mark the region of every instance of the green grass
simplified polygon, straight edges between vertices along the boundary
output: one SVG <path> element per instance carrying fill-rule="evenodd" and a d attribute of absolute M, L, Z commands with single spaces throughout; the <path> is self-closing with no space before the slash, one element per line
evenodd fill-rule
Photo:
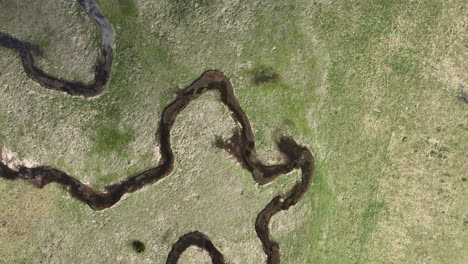
<path fill-rule="evenodd" d="M 272 67 L 264 65 L 258 65 L 248 70 L 247 73 L 249 76 L 253 84 L 258 86 L 263 84 L 270 83 L 278 81 L 279 77 L 278 73 L 276 73 Z"/>
<path fill-rule="evenodd" d="M 3 142 L 3 137 L 7 135 L 3 135 L 3 131 L 4 131 L 7 125 L 8 119 L 7 111 L 5 107 L 6 106 L 0 106 L 0 142 Z"/>
<path fill-rule="evenodd" d="M 464 83 L 460 34 L 461 2 L 337 1 L 330 3 L 303 1 L 230 2 L 223 6 L 221 2 L 179 0 L 148 4 L 145 10 L 139 9 L 134 1 L 100 1 L 103 11 L 116 28 L 116 57 L 111 81 L 106 91 L 97 99 L 85 100 L 47 93 L 22 79 L 23 86 L 4 91 L 5 109 L 0 109 L 9 122 L 0 134 L 14 151 L 36 157 L 42 162 L 58 167 L 97 187 L 114 182 L 154 165 L 154 135 L 161 110 L 174 99 L 173 89 L 186 86 L 207 69 L 221 69 L 231 78 L 237 96 L 253 125 L 261 159 L 274 160 L 274 139 L 287 134 L 310 148 L 316 156 L 317 168 L 312 188 L 297 206 L 275 217 L 272 234 L 280 243 L 284 263 L 463 263 L 460 245 L 467 240 L 460 235 L 466 225 L 463 199 L 466 143 L 466 105 L 457 98 L 460 84 Z M 219 125 L 206 126 L 203 115 L 215 116 L 216 111 L 226 114 L 222 108 L 210 111 L 210 98 L 183 111 L 176 125 L 173 140 L 176 156 L 176 172 L 157 184 L 131 195 L 114 208 L 96 214 L 52 186 L 28 195 L 29 200 L 42 193 L 40 205 L 51 198 L 54 210 L 52 230 L 32 232 L 29 239 L 39 245 L 58 243 L 61 247 L 44 249 L 64 253 L 63 258 L 52 256 L 52 260 L 80 258 L 85 252 L 98 261 L 136 256 L 141 263 L 163 260 L 177 236 L 193 229 L 208 230 L 232 263 L 256 263 L 245 250 L 252 246 L 257 255 L 262 252 L 251 227 L 256 215 L 274 194 L 286 192 L 298 177 L 281 177 L 270 186 L 260 188 L 255 185 L 250 175 L 233 163 L 224 152 L 214 148 L 213 142 L 218 134 L 209 129 L 231 125 L 229 117 L 218 117 Z M 14 210 L 21 203 L 8 200 L 7 209 L 24 220 L 24 228 L 35 227 L 36 217 L 21 217 L 25 212 Z M 130 237 L 146 242 L 148 249 L 143 255 L 134 255 L 127 242 Z M 84 226 L 80 231 L 68 231 L 74 235 L 59 243 L 65 224 Z M 25 187 L 8 183 L 8 199 Z M 447 144 L 449 150 L 438 157 L 439 150 L 434 144 Z M 236 213 L 234 218 L 227 212 L 216 207 L 221 205 Z M 47 140 L 52 133 L 64 145 Z M 15 246 L 28 248 L 29 244 L 20 239 Z M 69 133 L 53 133 L 70 127 L 77 128 Z M 199 202 L 194 201 L 187 193 L 200 196 Z M 224 197 L 239 201 L 236 207 Z M 17 68 L 4 69 L 10 73 L 16 73 Z M 90 249 L 89 245 L 99 245 L 99 250 Z M 201 135 L 200 142 L 190 140 Z M 30 89 L 40 94 L 27 94 Z M 252 82 L 252 78 L 268 81 Z M 13 101 L 18 109 L 10 107 Z"/>
<path fill-rule="evenodd" d="M 210 5 L 211 5 L 215 4 L 213 0 L 175 0 L 169 2 L 170 6 L 170 14 L 172 18 L 173 18 L 175 22 L 182 22 L 187 21 L 187 17 L 193 14 L 195 10 L 204 10 L 209 9 Z"/>
<path fill-rule="evenodd" d="M 403 51 L 403 52 L 395 54 L 388 58 L 387 64 L 396 75 L 405 76 L 413 77 L 417 77 L 420 75 L 421 61 L 416 58 L 415 56 L 411 57 L 411 55 Z"/>
<path fill-rule="evenodd" d="M 356 252 L 357 258 L 356 262 L 360 263 L 364 262 L 363 257 L 367 253 L 366 251 L 370 241 L 371 237 L 370 237 L 375 231 L 376 225 L 379 219 L 379 216 L 383 210 L 385 210 L 385 202 L 376 202 L 374 201 L 368 205 L 368 206 L 362 214 L 362 218 L 361 229 L 359 232 L 359 239 L 358 237 L 359 245 L 359 250 L 360 251 Z"/>
<path fill-rule="evenodd" d="M 118 4 L 122 15 L 132 17 L 138 16 L 138 7 L 136 2 L 134 1 L 136 0 L 118 0 Z"/>
<path fill-rule="evenodd" d="M 99 127 L 96 131 L 96 135 L 92 137 L 93 146 L 90 152 L 100 155 L 107 154 L 107 156 L 111 152 L 115 152 L 119 154 L 123 154 L 123 152 L 128 146 L 130 142 L 134 140 L 134 134 L 130 131 L 123 131 L 117 127 L 109 126 L 111 127 Z"/>
<path fill-rule="evenodd" d="M 107 18 L 114 26 L 128 23 L 133 20 L 137 17 L 139 13 L 139 9 L 137 4 L 135 0 L 113 0 L 99 3 L 102 11 L 103 11 Z"/>

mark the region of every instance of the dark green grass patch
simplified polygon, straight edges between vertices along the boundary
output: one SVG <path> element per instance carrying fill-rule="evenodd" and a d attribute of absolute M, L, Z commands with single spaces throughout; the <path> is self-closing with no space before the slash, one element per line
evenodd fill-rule
<path fill-rule="evenodd" d="M 122 14 L 123 15 L 131 17 L 135 17 L 138 16 L 138 7 L 136 2 L 134 1 L 136 0 L 118 0 L 119 7 Z"/>
<path fill-rule="evenodd" d="M 212 4 L 213 4 L 213 0 L 172 0 L 174 1 L 170 1 L 171 5 L 171 16 L 177 21 L 185 21 L 187 17 L 188 16 L 195 10 L 198 8 L 202 8 L 200 9 L 206 8 Z"/>
<path fill-rule="evenodd" d="M 420 72 L 420 68 L 417 60 L 404 53 L 399 53 L 392 55 L 388 60 L 388 64 L 395 73 L 399 75 L 409 75 L 416 76 Z"/>
<path fill-rule="evenodd" d="M 263 65 L 259 65 L 248 71 L 248 72 L 250 76 L 251 82 L 256 85 L 260 85 L 268 83 L 273 83 L 278 81 L 279 79 L 279 74 L 270 66 Z"/>
<path fill-rule="evenodd" d="M 115 126 L 104 126 L 98 128 L 95 135 L 91 139 L 93 143 L 92 152 L 98 154 L 104 154 L 113 152 L 117 152 L 118 154 L 122 154 L 127 147 L 134 139 L 134 131 L 123 131 Z"/>
<path fill-rule="evenodd" d="M 355 253 L 357 253 L 357 257 L 358 263 L 361 263 L 361 258 L 365 256 L 365 249 L 369 242 L 370 236 L 375 230 L 375 228 L 378 222 L 379 216 L 386 208 L 385 203 L 380 201 L 371 201 L 368 205 L 362 214 L 362 222 L 360 230 L 358 239 L 359 243 L 359 251 Z"/>
<path fill-rule="evenodd" d="M 111 0 L 109 1 L 99 1 L 99 4 L 102 10 L 106 17 L 114 26 L 118 24 L 119 25 L 123 24 L 135 19 L 130 19 L 138 16 L 139 12 L 138 6 L 135 0 Z"/>

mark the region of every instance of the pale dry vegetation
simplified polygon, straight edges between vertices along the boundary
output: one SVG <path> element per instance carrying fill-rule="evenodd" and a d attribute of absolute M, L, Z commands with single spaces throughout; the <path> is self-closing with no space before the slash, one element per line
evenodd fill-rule
<path fill-rule="evenodd" d="M 187 86 L 206 69 L 221 69 L 233 82 L 235 91 L 253 126 L 261 159 L 270 162 L 279 160 L 273 141 L 281 135 L 290 135 L 313 151 L 317 161 L 317 170 L 312 188 L 300 204 L 274 217 L 270 228 L 274 237 L 280 242 L 284 263 L 465 263 L 467 238 L 466 187 L 468 127 L 467 105 L 460 97 L 461 88 L 467 89 L 466 62 L 466 4 L 461 1 L 277 1 L 139 0 L 135 1 L 98 1 L 116 31 L 116 59 L 110 84 L 100 97 L 90 100 L 75 98 L 41 88 L 26 77 L 18 58 L 9 51 L 0 48 L 0 146 L 17 154 L 19 161 L 29 157 L 38 163 L 54 166 L 96 187 L 102 186 L 152 166 L 157 162 L 155 133 L 160 113 L 174 97 L 172 89 Z M 162 263 L 174 242 L 184 233 L 197 230 L 207 233 L 230 263 L 260 263 L 265 258 L 253 227 L 256 215 L 274 195 L 289 189 L 298 177 L 296 172 L 264 187 L 257 186 L 246 171 L 240 168 L 228 154 L 213 145 L 217 137 L 229 137 L 235 124 L 227 111 L 218 101 L 216 93 L 208 93 L 195 101 L 181 114 L 174 127 L 173 142 L 177 166 L 172 176 L 127 197 L 113 208 L 95 213 L 54 185 L 38 190 L 23 182 L 0 182 L 0 245 L 0 263 L 62 262 L 129 263 Z M 7 1 L 0 2 L 0 29 L 43 47 L 45 56 L 37 61 L 47 72 L 85 81 L 91 79 L 98 46 L 97 30 L 73 1 Z M 206 263 L 207 255 L 191 248 L 183 256 L 183 263 Z M 147 250 L 140 254 L 133 251 L 131 243 L 134 238 L 144 242 Z M 276 77 L 260 83 L 252 82 L 254 76 L 265 72 Z"/>

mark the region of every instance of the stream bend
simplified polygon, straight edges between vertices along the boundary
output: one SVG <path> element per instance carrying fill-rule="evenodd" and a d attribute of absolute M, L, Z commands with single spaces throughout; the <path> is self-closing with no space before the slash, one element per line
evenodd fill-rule
<path fill-rule="evenodd" d="M 174 155 L 171 147 L 170 134 L 173 125 L 179 113 L 185 109 L 191 102 L 207 91 L 212 90 L 219 92 L 221 102 L 229 108 L 233 121 L 237 124 L 235 132 L 230 138 L 222 140 L 218 145 L 234 157 L 244 169 L 248 170 L 260 186 L 273 181 L 278 177 L 297 169 L 301 169 L 301 178 L 287 193 L 274 197 L 258 215 L 255 222 L 255 228 L 258 238 L 261 240 L 268 264 L 277 264 L 281 262 L 279 244 L 271 239 L 269 224 L 272 217 L 279 212 L 285 210 L 298 203 L 310 188 L 315 168 L 314 158 L 309 149 L 296 143 L 292 138 L 282 137 L 277 143 L 278 148 L 285 158 L 281 163 L 270 165 L 264 164 L 258 159 L 251 125 L 247 116 L 241 107 L 235 95 L 230 80 L 220 71 L 208 70 L 186 88 L 176 90 L 176 99 L 165 108 L 160 118 L 156 136 L 160 146 L 160 159 L 157 166 L 97 190 L 62 171 L 49 166 L 10 168 L 0 161 L 0 178 L 7 180 L 25 180 L 40 189 L 50 183 L 60 184 L 73 197 L 87 204 L 95 211 L 106 209 L 116 204 L 125 194 L 134 192 L 149 184 L 153 184 L 172 173 L 174 166 Z M 26 42 L 21 41 L 6 33 L 0 32 L 0 45 L 17 53 L 21 58 L 25 71 L 29 77 L 45 88 L 68 93 L 73 96 L 93 97 L 100 94 L 109 80 L 113 57 L 112 45 L 114 34 L 112 27 L 105 18 L 94 0 L 76 0 L 89 16 L 99 26 L 101 33 L 101 56 L 96 64 L 94 81 L 88 84 L 56 78 L 47 74 L 35 66 L 33 55 L 41 55 L 38 47 Z M 166 263 L 171 264 L 177 263 L 180 256 L 190 246 L 196 246 L 208 252 L 214 264 L 225 263 L 224 258 L 206 234 L 196 231 L 184 235 L 174 244 Z"/>
<path fill-rule="evenodd" d="M 114 30 L 111 24 L 107 21 L 95 0 L 76 0 L 80 7 L 85 11 L 89 18 L 95 22 L 99 29 L 101 37 L 100 50 L 100 55 L 95 64 L 94 79 L 91 83 L 86 84 L 78 81 L 71 81 L 49 75 L 41 69 L 36 66 L 34 56 L 41 56 L 42 52 L 39 47 L 25 41 L 20 40 L 9 34 L 4 32 L 0 32 L 0 46 L 11 50 L 19 56 L 22 62 L 25 73 L 34 81 L 47 89 L 64 92 L 72 96 L 76 96 L 93 97 L 99 95 L 105 88 L 109 80 L 114 56 L 114 52 L 112 47 L 114 40 Z"/>

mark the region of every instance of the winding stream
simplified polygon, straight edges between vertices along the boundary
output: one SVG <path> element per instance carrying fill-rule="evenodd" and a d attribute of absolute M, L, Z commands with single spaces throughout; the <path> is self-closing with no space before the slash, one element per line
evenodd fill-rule
<path fill-rule="evenodd" d="M 4 47 L 16 52 L 21 59 L 26 74 L 33 80 L 45 88 L 58 91 L 65 92 L 73 96 L 79 96 L 90 97 L 99 95 L 103 91 L 109 80 L 113 61 L 114 53 L 112 46 L 115 34 L 112 25 L 107 21 L 95 0 L 76 0 L 77 2 L 92 20 L 97 24 L 100 31 L 101 39 L 100 47 L 101 52 L 95 66 L 95 76 L 93 82 L 86 84 L 76 81 L 70 81 L 52 76 L 35 66 L 34 56 L 41 53 L 39 48 L 27 42 L 22 41 L 7 33 L 0 32 L 0 47 Z"/>
<path fill-rule="evenodd" d="M 251 172 L 255 181 L 261 185 L 274 181 L 278 177 L 299 168 L 302 173 L 301 179 L 286 194 L 277 196 L 258 214 L 255 224 L 256 235 L 261 240 L 268 264 L 277 264 L 281 262 L 279 244 L 271 239 L 269 227 L 269 222 L 274 215 L 283 210 L 287 210 L 300 201 L 310 187 L 314 172 L 314 157 L 308 149 L 296 143 L 292 138 L 284 137 L 277 142 L 278 148 L 286 157 L 284 161 L 278 164 L 270 165 L 263 164 L 257 156 L 253 132 L 248 118 L 235 96 L 231 82 L 221 71 L 208 70 L 190 85 L 176 92 L 177 98 L 165 108 L 161 116 L 156 134 L 157 139 L 160 145 L 160 154 L 161 158 L 155 167 L 129 177 L 123 181 L 106 186 L 101 189 L 96 190 L 64 172 L 48 166 L 40 166 L 32 168 L 22 167 L 16 170 L 10 168 L 5 164 L 0 162 L 0 178 L 8 180 L 26 180 L 39 189 L 50 183 L 57 183 L 62 185 L 71 196 L 89 205 L 91 209 L 98 211 L 108 208 L 116 204 L 124 194 L 135 192 L 148 184 L 152 184 L 169 175 L 174 169 L 174 155 L 172 151 L 170 138 L 172 127 L 178 115 L 182 111 L 195 99 L 207 91 L 214 90 L 219 92 L 221 101 L 231 110 L 233 121 L 237 124 L 236 131 L 232 137 L 222 142 L 221 147 L 231 154 L 241 163 L 242 167 Z M 59 79 L 49 75 L 34 65 L 34 55 L 38 54 L 37 48 L 29 43 L 21 41 L 6 33 L 0 32 L 0 45 L 17 53 L 21 59 L 26 73 L 29 77 L 45 88 L 65 92 L 72 96 L 92 97 L 100 94 L 108 82 L 112 66 L 113 54 L 112 44 L 114 36 L 114 32 L 111 25 L 105 18 L 94 0 L 76 0 L 89 16 L 99 26 L 101 34 L 101 54 L 96 64 L 94 81 L 89 84 Z M 168 256 L 166 263 L 171 264 L 177 263 L 182 253 L 190 246 L 196 246 L 208 252 L 213 263 L 226 263 L 223 256 L 205 234 L 196 231 L 184 235 L 176 242 Z"/>

